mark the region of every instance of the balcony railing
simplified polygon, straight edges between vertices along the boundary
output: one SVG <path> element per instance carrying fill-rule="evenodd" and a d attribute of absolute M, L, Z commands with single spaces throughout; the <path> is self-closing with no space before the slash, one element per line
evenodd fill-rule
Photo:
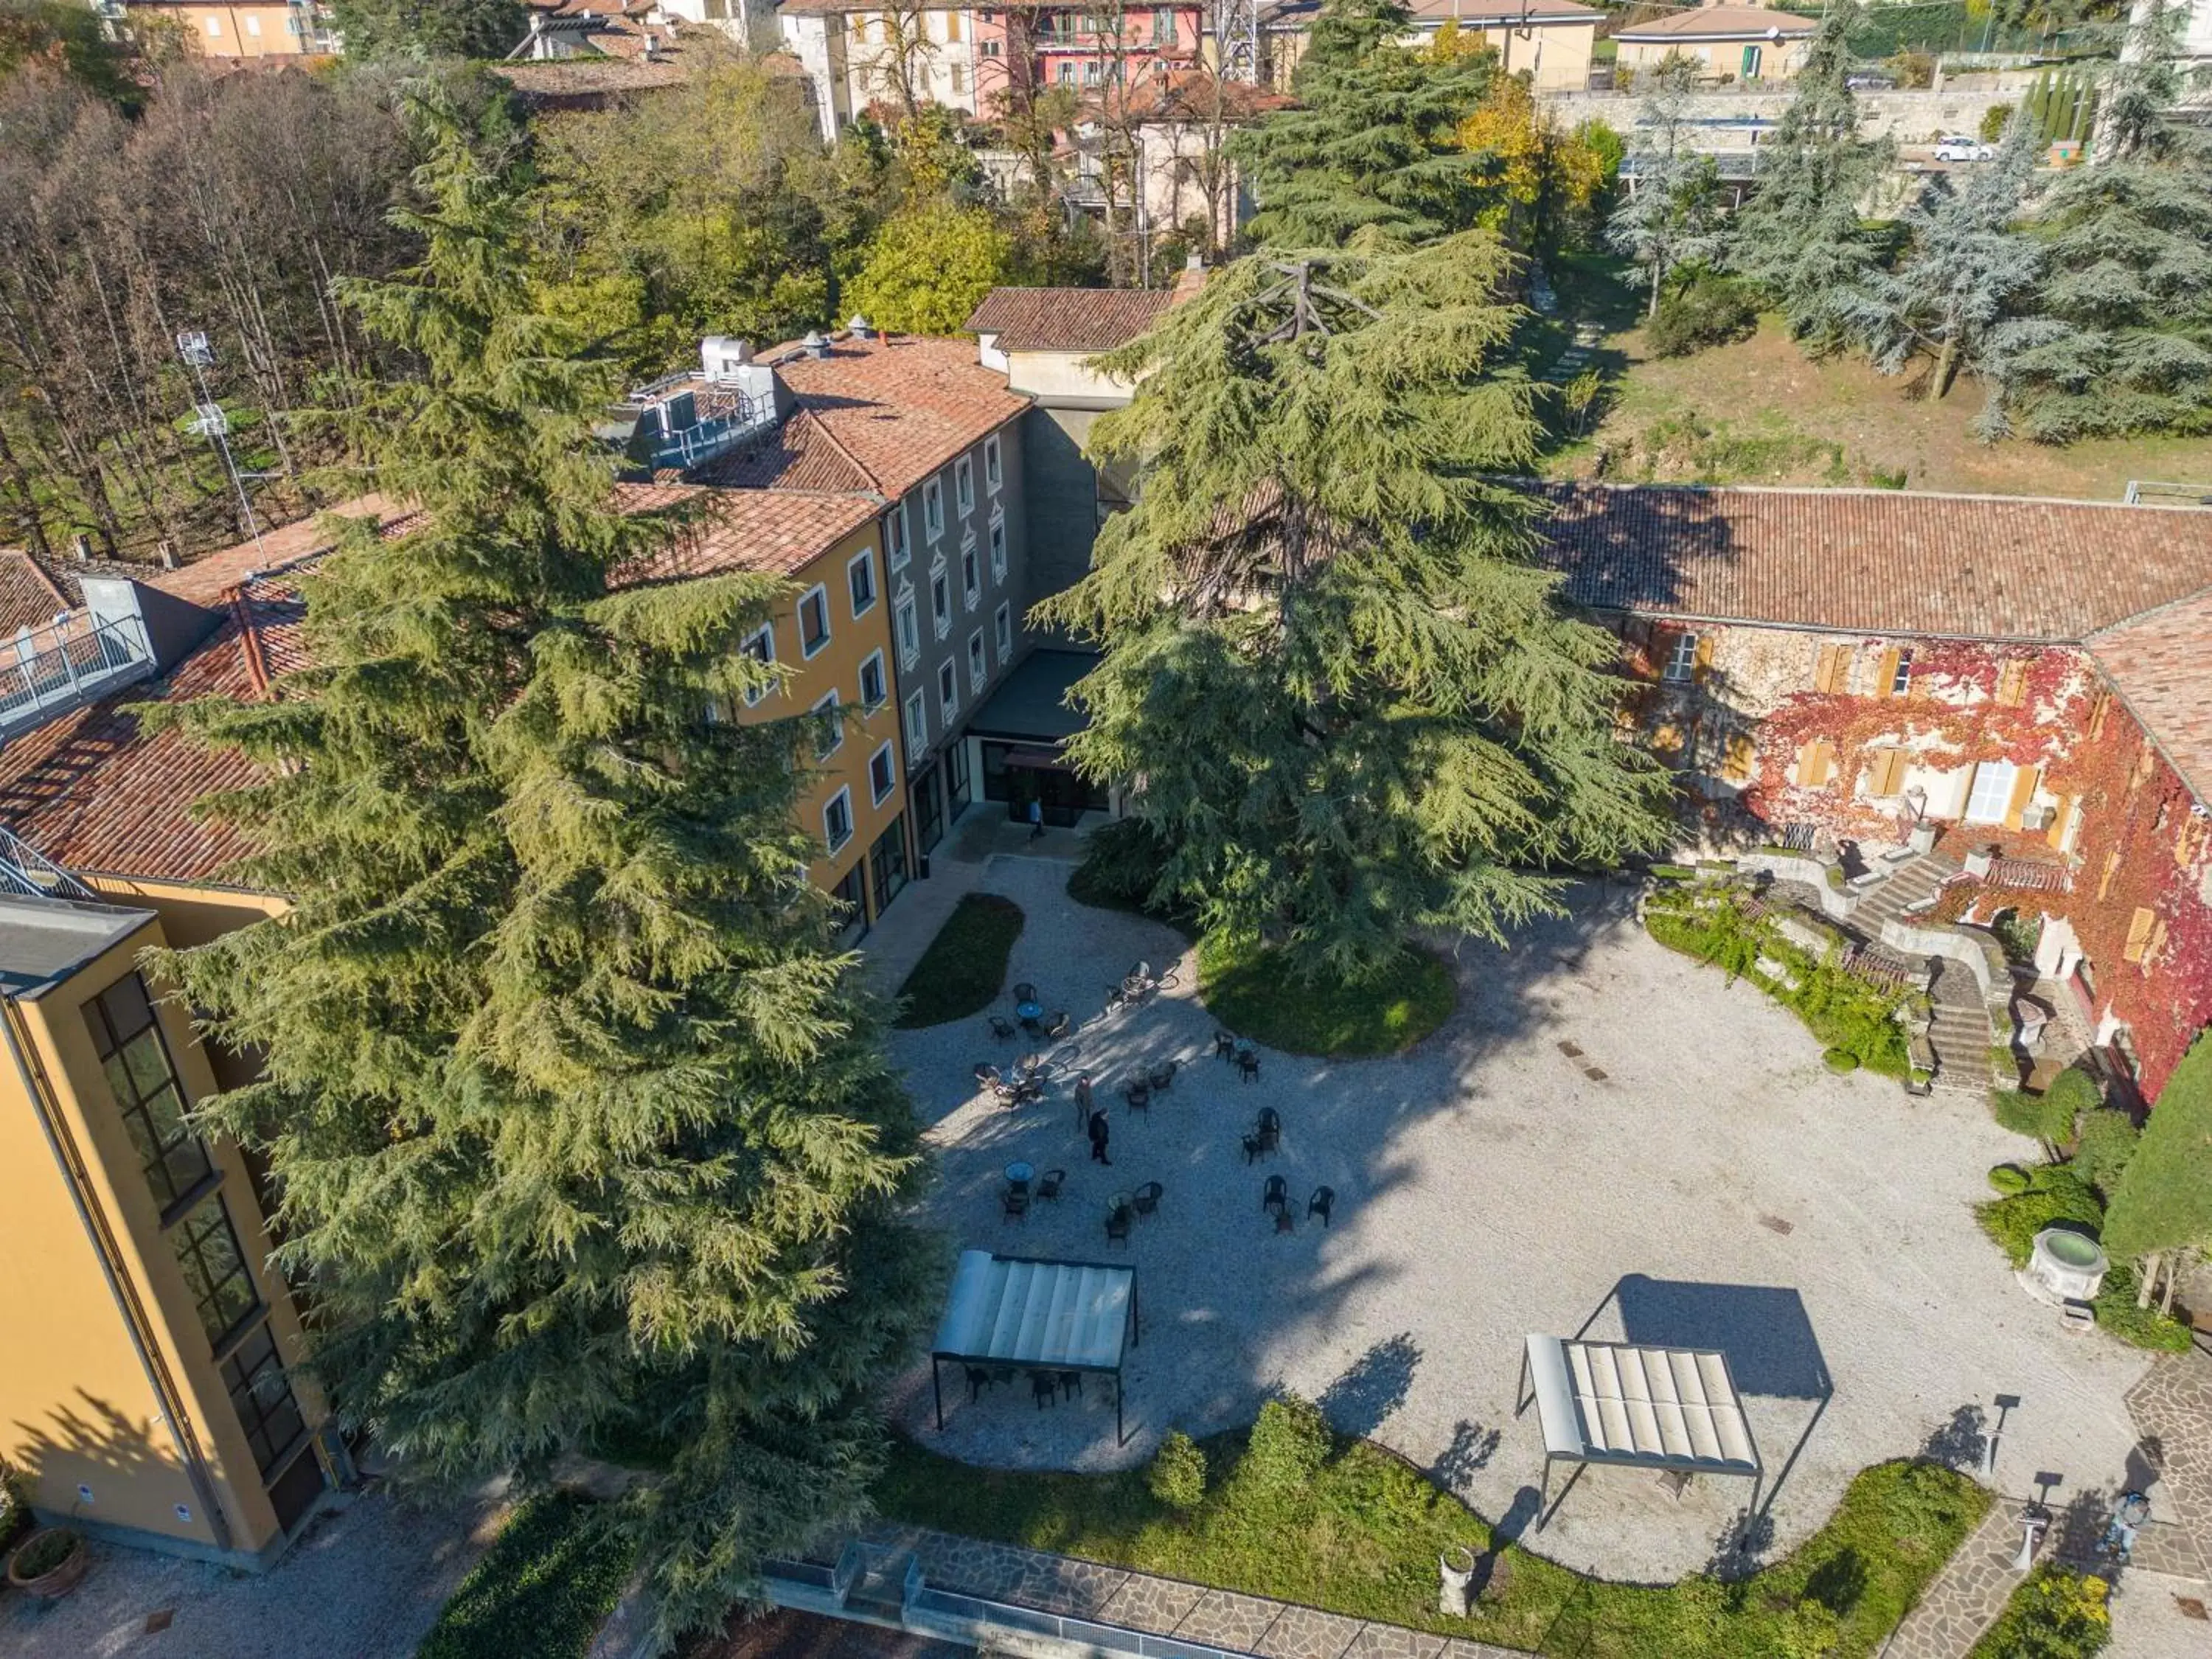
<path fill-rule="evenodd" d="M 106 616 L 75 611 L 47 624 L 21 629 L 0 658 L 0 744 L 41 724 L 60 711 L 154 674 L 156 665 L 143 618 L 135 612 Z"/>

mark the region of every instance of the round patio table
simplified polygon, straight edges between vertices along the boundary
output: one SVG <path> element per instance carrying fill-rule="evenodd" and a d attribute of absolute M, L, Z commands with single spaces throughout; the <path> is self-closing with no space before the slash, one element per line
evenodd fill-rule
<path fill-rule="evenodd" d="M 1006 1165 L 1003 1172 L 1011 1189 L 1025 1192 L 1034 1176 L 1033 1165 L 1024 1161 L 1016 1161 Z"/>
<path fill-rule="evenodd" d="M 1034 1022 L 1041 1018 L 1044 1012 L 1041 1004 L 1032 1001 L 1018 1003 L 1016 1009 L 1018 1018 L 1025 1023 Z"/>

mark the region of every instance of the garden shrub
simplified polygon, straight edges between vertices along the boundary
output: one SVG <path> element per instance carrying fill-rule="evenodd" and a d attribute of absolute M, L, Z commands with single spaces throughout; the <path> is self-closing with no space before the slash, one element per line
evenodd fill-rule
<path fill-rule="evenodd" d="M 2101 1201 L 2109 1204 L 2121 1176 L 2142 1138 L 2127 1113 L 2100 1108 L 2083 1114 L 2078 1122 L 2076 1147 L 2070 1165 L 2098 1194 Z"/>
<path fill-rule="evenodd" d="M 1842 1048 L 1830 1048 L 1824 1052 L 1823 1061 L 1828 1070 L 1838 1075 L 1848 1074 L 1859 1069 L 1860 1062 L 1855 1054 Z"/>
<path fill-rule="evenodd" d="M 2008 909 L 1999 914 L 1989 924 L 1990 931 L 2000 945 L 2008 963 L 2025 963 L 2032 961 L 2041 933 L 2044 919 L 2040 913 L 2024 915 L 2016 909 Z"/>
<path fill-rule="evenodd" d="M 1183 1431 L 1173 1431 L 1165 1437 L 1147 1472 L 1147 1486 L 1153 1497 L 1168 1508 L 1187 1513 L 1198 1508 L 1204 1500 L 1207 1466 L 1203 1450 Z"/>
<path fill-rule="evenodd" d="M 2074 1109 L 2055 1089 L 2039 1096 L 2015 1090 L 1993 1090 L 1990 1098 L 1992 1114 L 2002 1127 L 2043 1143 L 2057 1146 L 2071 1138 Z"/>
<path fill-rule="evenodd" d="M 1686 356 L 1703 349 L 1749 337 L 1758 327 L 1759 303 L 1751 287 L 1735 278 L 1702 273 L 1662 299 L 1646 331 L 1646 341 L 1655 357 Z"/>
<path fill-rule="evenodd" d="M 1334 1436 L 1318 1406 L 1297 1395 L 1287 1392 L 1264 1403 L 1254 1425 L 1242 1468 L 1257 1485 L 1271 1490 L 1285 1491 L 1309 1484 L 1325 1465 L 1334 1443 Z"/>
<path fill-rule="evenodd" d="M 1985 1232 L 1998 1244 L 2015 1268 L 2025 1267 L 2032 1255 L 2034 1236 L 2048 1226 L 2069 1223 L 2094 1235 L 2102 1223 L 2103 1211 L 2089 1185 L 2066 1165 L 2045 1165 L 2030 1172 L 2028 1188 L 2015 1194 L 1978 1205 L 1976 1215 Z"/>
<path fill-rule="evenodd" d="M 33 1525 L 31 1506 L 31 1484 L 27 1475 L 4 1457 L 0 1457 L 0 1555 L 10 1549 Z"/>
<path fill-rule="evenodd" d="M 461 1582 L 416 1651 L 416 1659 L 492 1659 L 525 1653 L 547 1659 L 582 1659 L 632 1573 L 633 1552 L 589 1501 L 565 1492 L 545 1492 L 527 1500 L 516 1510 L 483 1557 Z"/>
<path fill-rule="evenodd" d="M 1996 1623 L 1972 1650 L 1969 1659 L 2088 1659 L 2103 1650 L 2110 1639 L 2110 1614 L 2106 1602 L 2110 1588 L 2104 1580 L 2046 1563 L 2039 1565 L 2014 1592 Z"/>
<path fill-rule="evenodd" d="M 2131 1266 L 2114 1261 L 2109 1267 L 2099 1294 L 2092 1304 L 2097 1324 L 2109 1334 L 2131 1346 L 2156 1352 L 2186 1352 L 2193 1346 L 2191 1328 L 2152 1307 L 2141 1309 L 2136 1304 L 2141 1281 Z"/>
<path fill-rule="evenodd" d="M 1983 143 L 1995 143 L 2000 139 L 2014 111 L 2015 106 L 2008 101 L 1991 104 L 1984 112 L 1978 129 L 1978 136 Z"/>
<path fill-rule="evenodd" d="M 26 1579 L 37 1578 L 61 1565 L 82 1544 L 76 1533 L 58 1527 L 36 1537 L 16 1555 L 11 1565 L 17 1577 Z"/>
<path fill-rule="evenodd" d="M 1085 858 L 1067 880 L 1067 894 L 1078 902 L 1097 908 L 1142 912 L 1153 908 L 1153 893 L 1164 872 L 1169 854 L 1165 842 L 1148 823 L 1130 816 L 1114 820 L 1093 831 L 1086 841 Z"/>
<path fill-rule="evenodd" d="M 1994 1166 L 1989 1172 L 1988 1177 L 1990 1186 L 2002 1195 L 2011 1196 L 2027 1191 L 2030 1183 L 2029 1173 L 2017 1164 L 2005 1164 Z"/>

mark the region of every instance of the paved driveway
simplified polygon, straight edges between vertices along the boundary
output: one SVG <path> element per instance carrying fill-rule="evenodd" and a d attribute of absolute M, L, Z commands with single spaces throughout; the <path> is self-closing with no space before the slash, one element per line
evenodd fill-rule
<path fill-rule="evenodd" d="M 943 1166 L 927 1215 L 958 1246 L 1135 1264 L 1146 1322 L 1127 1372 L 1130 1443 L 1115 1447 L 1111 1409 L 1098 1397 L 1040 1411 L 1022 1382 L 970 1404 L 949 1371 L 947 1431 L 933 1430 L 926 1367 L 904 1380 L 897 1409 L 923 1442 L 983 1463 L 1102 1468 L 1142 1460 L 1170 1426 L 1202 1433 L 1247 1420 L 1266 1390 L 1284 1384 L 1322 1398 L 1337 1419 L 1432 1468 L 1487 1515 L 1527 1520 L 1543 1469 L 1534 1420 L 1512 1416 L 1522 1340 L 1528 1331 L 1603 1336 L 1725 1346 L 1771 1472 L 1789 1468 L 1771 1507 L 1772 1546 L 1784 1548 L 1820 1524 L 1856 1468 L 1949 1435 L 2001 1393 L 2020 1395 L 2000 1449 L 1999 1485 L 2022 1492 L 2039 1469 L 2111 1488 L 2135 1440 L 2121 1398 L 2146 1362 L 2099 1334 L 2070 1335 L 2021 1291 L 1971 1216 L 1990 1164 L 2032 1153 L 1971 1102 L 1913 1103 L 1891 1081 L 1828 1074 L 1810 1035 L 1759 994 L 1662 950 L 1634 927 L 1625 888 L 1584 890 L 1570 919 L 1538 928 L 1508 951 L 1469 942 L 1457 954 L 1462 1006 L 1447 1028 L 1398 1060 L 1328 1064 L 1268 1053 L 1255 1086 L 1208 1057 L 1213 1024 L 1185 988 L 1145 1009 L 1101 1016 L 1104 988 L 1136 958 L 1175 962 L 1182 941 L 1156 923 L 1073 906 L 1060 891 L 1064 866 L 1000 858 L 981 878 L 1028 912 L 1011 972 L 1079 1017 L 1081 1054 L 1115 1108 L 1111 1171 L 1091 1164 L 1066 1093 L 1012 1114 L 972 1094 L 972 1062 L 997 1054 L 981 1018 L 896 1038 Z M 1747 1483 L 1702 1478 L 1678 1501 L 1648 1472 L 1591 1468 L 1537 1543 L 1548 1555 L 1614 1577 L 1668 1579 L 1703 1565 L 1749 1494 Z M 1067 1196 L 1012 1224 L 1000 1218 L 1000 1170 L 1013 1158 L 1070 1170 Z M 1337 1190 L 1335 1221 L 1277 1237 L 1259 1202 L 1267 1174 L 1283 1174 L 1298 1207 L 1318 1184 Z M 1127 1247 L 1106 1243 L 1101 1210 L 1108 1193 L 1157 1178 L 1168 1195 Z M 1174 1055 L 1187 1068 L 1148 1118 L 1121 1111 L 1116 1084 L 1134 1066 Z M 1248 1170 L 1238 1141 L 1260 1105 L 1275 1106 L 1286 1125 L 1280 1157 Z"/>

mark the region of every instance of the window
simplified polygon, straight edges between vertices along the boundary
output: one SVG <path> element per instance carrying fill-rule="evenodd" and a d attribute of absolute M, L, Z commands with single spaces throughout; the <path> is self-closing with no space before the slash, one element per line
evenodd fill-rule
<path fill-rule="evenodd" d="M 810 659 L 825 647 L 830 638 L 830 617 L 825 589 L 818 585 L 805 594 L 799 602 L 799 613 L 803 655 Z"/>
<path fill-rule="evenodd" d="M 956 97 L 964 96 L 966 89 L 963 66 L 956 64 L 949 66 L 948 70 L 950 92 Z M 957 20 L 957 14 L 947 14 Z"/>
<path fill-rule="evenodd" d="M 904 568 L 909 558 L 908 524 L 905 505 L 902 501 L 885 514 L 884 524 L 887 562 L 889 568 L 895 572 Z"/>
<path fill-rule="evenodd" d="M 852 615 L 856 620 L 872 608 L 878 599 L 873 571 L 873 549 L 863 550 L 848 564 L 848 579 Z"/>
<path fill-rule="evenodd" d="M 186 1104 L 143 980 L 134 972 L 119 980 L 86 1005 L 85 1014 L 106 1076 L 157 1204 L 165 1211 L 214 1173 L 205 1146 L 185 1121 Z"/>
<path fill-rule="evenodd" d="M 1000 42 L 995 40 L 982 41 L 981 47 L 981 53 L 985 58 L 996 58 L 1002 55 Z"/>
<path fill-rule="evenodd" d="M 1006 580 L 1007 569 L 1006 539 L 1004 520 L 1000 519 L 993 520 L 989 527 L 990 562 L 993 581 L 1002 582 Z"/>
<path fill-rule="evenodd" d="M 818 761 L 826 760 L 842 747 L 845 730 L 840 714 L 840 695 L 833 689 L 813 706 L 809 714 L 815 725 L 813 737 L 815 758 Z"/>
<path fill-rule="evenodd" d="M 219 1349 L 259 1306 L 259 1299 L 222 1194 L 216 1192 L 191 1211 L 168 1235 L 177 1261 L 196 1305 L 203 1328 L 211 1346 Z"/>
<path fill-rule="evenodd" d="M 861 703 L 871 713 L 883 707 L 889 698 L 883 653 L 879 650 L 871 654 L 861 665 L 859 679 Z"/>
<path fill-rule="evenodd" d="M 920 641 L 915 599 L 910 588 L 902 589 L 895 603 L 895 635 L 902 667 L 909 670 L 916 665 L 920 653 Z"/>
<path fill-rule="evenodd" d="M 1847 647 L 1832 644 L 1820 646 L 1817 652 L 1814 678 L 1814 690 L 1825 694 L 1841 694 L 1848 690 L 1850 673 L 1854 654 Z"/>
<path fill-rule="evenodd" d="M 995 644 L 1002 668 L 1012 656 L 1012 637 L 1010 605 L 1002 602 L 997 608 L 994 617 Z"/>
<path fill-rule="evenodd" d="M 1873 798 L 1882 799 L 1897 796 L 1902 792 L 1908 763 L 1907 751 L 1901 747 L 1884 746 L 1869 751 L 1867 793 Z"/>
<path fill-rule="evenodd" d="M 1887 696 L 1902 697 L 1910 692 L 1913 651 L 1908 647 L 1897 649 L 1893 654 Z"/>
<path fill-rule="evenodd" d="M 957 460 L 955 469 L 955 495 L 958 510 L 963 516 L 973 512 L 975 501 L 972 462 L 969 457 L 963 456 Z"/>
<path fill-rule="evenodd" d="M 988 677 L 988 671 L 984 633 L 980 629 L 972 634 L 968 647 L 969 676 L 971 690 L 980 693 Z"/>
<path fill-rule="evenodd" d="M 964 608 L 973 611 L 980 599 L 981 589 L 977 550 L 972 542 L 962 548 L 961 561 Z"/>
<path fill-rule="evenodd" d="M 1996 761 L 1982 763 L 1976 767 L 1964 815 L 1966 822 L 1972 823 L 2001 823 L 2005 820 L 2019 768 L 2010 762 Z"/>
<path fill-rule="evenodd" d="M 930 577 L 933 629 L 936 637 L 941 641 L 949 635 L 951 619 L 951 609 L 949 582 L 941 556 L 932 570 Z"/>
<path fill-rule="evenodd" d="M 906 884 L 908 874 L 904 827 L 902 820 L 895 818 L 870 849 L 867 864 L 875 912 L 878 918 Z"/>
<path fill-rule="evenodd" d="M 1834 775 L 1837 763 L 1835 744 L 1830 740 L 1814 739 L 1803 745 L 1799 751 L 1794 781 L 1802 787 L 1820 787 L 1828 783 Z"/>
<path fill-rule="evenodd" d="M 958 707 L 957 683 L 954 665 L 949 660 L 940 665 L 938 679 L 940 724 L 949 732 Z"/>
<path fill-rule="evenodd" d="M 1674 635 L 1662 677 L 1668 681 L 1686 681 L 1693 678 L 1703 659 L 1700 646 L 1700 636 L 1693 633 L 1686 632 Z"/>
<path fill-rule="evenodd" d="M 210 15 L 205 20 L 206 32 L 210 38 L 220 38 L 222 32 L 220 18 Z"/>
<path fill-rule="evenodd" d="M 258 38 L 261 33 L 260 20 L 258 15 L 249 13 L 243 20 L 244 33 L 249 37 Z"/>
<path fill-rule="evenodd" d="M 2016 707 L 2025 703 L 2029 663 L 2024 659 L 2010 659 L 2001 665 L 1996 684 L 1995 701 L 2001 705 Z"/>
<path fill-rule="evenodd" d="M 960 13 L 955 10 L 945 12 L 945 40 L 949 43 L 958 43 L 962 37 L 962 21 Z"/>
<path fill-rule="evenodd" d="M 918 763 L 923 757 L 928 745 L 926 692 L 916 689 L 906 700 L 904 706 L 904 727 L 910 764 Z"/>
<path fill-rule="evenodd" d="M 1073 79 L 1073 66 L 1072 62 L 1063 59 L 1057 64 L 1057 79 L 1060 84 L 1070 84 Z"/>
<path fill-rule="evenodd" d="M 775 637 L 772 625 L 764 624 L 738 647 L 743 654 L 750 656 L 762 665 L 772 665 L 775 660 Z M 747 707 L 756 707 L 768 693 L 769 686 L 764 684 L 746 690 L 744 698 Z"/>
<path fill-rule="evenodd" d="M 1083 66 L 1083 80 L 1086 85 L 1097 85 L 1100 80 L 1101 66 L 1097 60 L 1093 59 L 1085 61 Z"/>
<path fill-rule="evenodd" d="M 994 494 L 1000 490 L 1002 483 L 1002 461 L 1000 438 L 994 434 L 986 440 L 984 449 L 984 474 L 988 489 Z"/>
<path fill-rule="evenodd" d="M 1160 7 L 1153 9 L 1152 21 L 1152 45 L 1156 46 L 1171 46 L 1175 43 L 1176 33 L 1174 10 L 1170 8 Z"/>
<path fill-rule="evenodd" d="M 221 1367 L 226 1389 L 254 1456 L 258 1472 L 266 1478 L 307 1434 L 306 1425 L 283 1370 L 270 1328 L 265 1321 Z"/>
<path fill-rule="evenodd" d="M 925 483 L 923 495 L 923 512 L 926 538 L 934 542 L 941 538 L 945 525 L 942 477 L 933 477 Z"/>
<path fill-rule="evenodd" d="M 885 740 L 870 757 L 868 774 L 872 803 L 879 806 L 891 793 L 896 784 L 896 765 L 893 743 Z"/>
<path fill-rule="evenodd" d="M 823 816 L 825 846 L 832 855 L 841 850 L 851 839 L 854 834 L 849 787 L 841 787 L 824 806 Z"/>

